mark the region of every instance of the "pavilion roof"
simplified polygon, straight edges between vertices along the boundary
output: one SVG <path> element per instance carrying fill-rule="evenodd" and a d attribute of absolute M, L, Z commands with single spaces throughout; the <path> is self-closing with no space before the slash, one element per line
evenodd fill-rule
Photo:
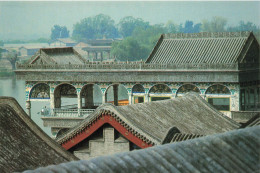
<path fill-rule="evenodd" d="M 148 58 L 146 62 L 149 63 L 169 63 L 173 64 L 188 63 L 236 63 L 240 61 L 240 57 L 243 56 L 243 53 L 246 53 L 247 46 L 250 45 L 252 40 L 256 40 L 252 32 L 233 32 L 211 33 L 204 32 L 200 33 L 191 33 L 187 34 L 183 33 L 173 34 L 162 34 L 152 52 Z"/>
<path fill-rule="evenodd" d="M 28 63 L 31 64 L 36 64 L 39 62 L 43 63 L 44 64 L 55 64 L 59 65 L 72 64 L 84 64 L 86 61 L 74 48 L 70 47 L 60 47 L 58 48 L 42 48 L 33 56 L 29 59 Z"/>
<path fill-rule="evenodd" d="M 75 156 L 65 150 L 46 134 L 36 125 L 24 111 L 20 106 L 15 99 L 8 97 L 0 97 L 0 132 L 1 136 L 0 143 L 0 168 L 1 172 L 7 172 L 22 171 L 26 169 L 34 169 L 41 166 L 46 166 L 52 164 L 57 164 L 65 162 L 74 160 L 78 160 Z"/>
<path fill-rule="evenodd" d="M 152 147 L 146 149 L 120 153 L 108 156 L 97 157 L 90 160 L 83 160 L 55 165 L 37 169 L 29 172 L 47 172 L 52 173 L 58 170 L 62 172 L 140 172 L 206 172 L 212 173 L 219 172 L 258 172 L 260 168 L 259 157 L 260 126 L 256 126 L 243 129 L 235 130 L 224 133 L 212 135 L 181 142 L 168 144 Z"/>
<path fill-rule="evenodd" d="M 175 127 L 179 133 L 202 135 L 208 135 L 228 131 L 234 129 L 239 128 L 239 124 L 219 112 L 197 94 L 195 93 L 189 93 L 181 97 L 160 101 L 156 101 L 148 103 L 143 103 L 124 106 L 114 106 L 110 104 L 105 104 L 101 106 L 78 125 L 70 130 L 63 136 L 57 139 L 57 142 L 61 144 L 66 142 L 75 137 L 88 128 L 94 123 L 100 119 L 100 116 L 108 114 L 112 117 L 130 132 L 147 143 L 154 145 L 159 145 L 169 134 L 171 139 L 173 134 L 169 132 L 171 128 Z"/>

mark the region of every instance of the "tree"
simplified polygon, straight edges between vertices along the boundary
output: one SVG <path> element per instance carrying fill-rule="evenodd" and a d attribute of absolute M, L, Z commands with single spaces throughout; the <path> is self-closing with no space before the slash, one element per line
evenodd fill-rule
<path fill-rule="evenodd" d="M 51 40 L 54 40 L 58 38 L 68 38 L 69 36 L 69 32 L 66 26 L 64 26 L 54 25 L 54 26 L 51 30 Z"/>
<path fill-rule="evenodd" d="M 179 27 L 179 31 L 182 33 L 196 33 L 200 32 L 201 24 L 202 23 L 199 23 L 195 25 L 193 25 L 193 21 L 191 21 L 187 20 L 185 23 L 184 29 L 181 24 Z"/>
<path fill-rule="evenodd" d="M 257 32 L 259 31 L 259 27 L 256 26 L 256 25 L 251 22 L 249 22 L 245 23 L 244 21 L 240 21 L 238 26 L 233 27 L 229 27 L 228 26 L 227 31 L 231 32 L 246 31 L 252 31 Z"/>
<path fill-rule="evenodd" d="M 147 48 L 142 46 L 133 38 L 127 37 L 129 38 L 124 39 L 123 41 L 113 42 L 111 52 L 112 55 L 116 57 L 116 59 L 123 61 L 127 61 L 127 60 L 131 61 L 135 61 L 148 58 L 146 56 L 149 51 Z"/>
<path fill-rule="evenodd" d="M 118 25 L 119 27 L 119 32 L 123 37 L 127 37 L 131 36 L 133 32 L 137 27 L 145 29 L 149 27 L 149 22 L 144 22 L 143 19 L 139 18 L 135 18 L 131 16 L 127 16 L 127 17 L 122 18 L 119 23 Z"/>
<path fill-rule="evenodd" d="M 168 33 L 177 33 L 178 32 L 178 28 L 177 30 L 178 26 L 175 24 L 174 24 L 172 20 L 169 20 L 165 25 L 165 31 Z"/>
<path fill-rule="evenodd" d="M 207 32 L 224 32 L 225 30 L 226 25 L 227 23 L 227 19 L 226 19 L 222 17 L 217 16 L 213 17 L 211 21 L 205 20 L 202 21 L 202 23 L 201 27 L 202 31 Z"/>
<path fill-rule="evenodd" d="M 11 63 L 13 71 L 16 67 L 15 66 L 16 63 L 19 59 L 17 55 L 17 52 L 13 50 L 14 51 L 9 52 L 6 57 L 7 57 L 7 60 Z"/>
<path fill-rule="evenodd" d="M 109 16 L 102 14 L 100 14 L 93 17 L 90 17 L 82 19 L 81 21 L 73 25 L 73 32 L 72 36 L 75 40 L 82 41 L 86 40 L 87 39 L 99 39 L 104 37 L 109 38 L 114 38 L 118 37 L 118 31 L 116 27 L 115 28 L 114 20 L 112 20 Z"/>

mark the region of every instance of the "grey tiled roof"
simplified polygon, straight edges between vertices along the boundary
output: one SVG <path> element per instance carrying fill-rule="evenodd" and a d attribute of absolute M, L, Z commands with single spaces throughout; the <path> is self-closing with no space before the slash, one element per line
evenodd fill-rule
<path fill-rule="evenodd" d="M 182 97 L 160 101 L 156 101 L 148 103 L 135 104 L 124 106 L 114 106 L 110 104 L 105 104 L 99 107 L 94 113 L 90 115 L 78 125 L 56 140 L 60 143 L 60 144 L 75 136 L 96 121 L 103 114 L 109 114 L 115 118 L 119 123 L 145 142 L 155 145 L 160 144 L 164 139 L 170 128 L 175 127 L 182 133 L 190 134 L 207 135 L 228 131 L 234 129 L 239 128 L 239 124 L 235 122 L 218 111 L 203 99 L 196 93 L 188 93 Z"/>
<path fill-rule="evenodd" d="M 204 33 L 182 34 L 163 34 L 149 57 L 146 62 L 149 63 L 236 63 L 242 51 L 246 44 L 249 37 L 254 37 L 252 33 L 248 32 L 235 32 L 233 33 L 226 32 L 222 33 Z"/>
<path fill-rule="evenodd" d="M 41 166 L 46 166 L 52 164 L 57 164 L 78 159 L 75 156 L 66 151 L 40 129 L 27 115 L 16 101 L 15 99 L 7 97 L 0 97 L 0 172 L 7 172 L 20 171 L 28 169 L 34 169 Z"/>
<path fill-rule="evenodd" d="M 76 50 L 71 47 L 65 47 L 63 48 L 42 48 L 33 56 L 29 59 L 28 64 L 34 64 L 39 60 L 41 59 L 42 60 L 44 64 L 56 64 L 60 65 L 71 64 L 84 64 L 86 61 Z"/>
<path fill-rule="evenodd" d="M 49 166 L 44 168 L 39 168 L 33 171 L 26 171 L 27 173 L 36 172 L 68 172 L 66 173 L 75 172 L 143 172 L 177 172 L 187 173 L 200 172 L 210 173 L 223 172 L 237 172 L 242 173 L 255 172 L 259 172 L 260 168 L 260 164 L 259 160 L 260 154 L 260 126 L 252 127 L 208 136 L 181 142 L 168 144 L 130 152 L 121 153 L 109 156 L 98 157 L 90 160 L 83 160 Z"/>

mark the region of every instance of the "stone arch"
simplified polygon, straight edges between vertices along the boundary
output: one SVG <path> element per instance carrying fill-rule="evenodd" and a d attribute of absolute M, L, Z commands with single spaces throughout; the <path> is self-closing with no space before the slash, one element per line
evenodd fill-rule
<path fill-rule="evenodd" d="M 29 99 L 49 99 L 50 97 L 50 86 L 48 84 L 44 83 L 36 83 L 38 84 L 34 85 L 30 91 L 29 95 Z"/>
<path fill-rule="evenodd" d="M 209 103 L 218 110 L 221 111 L 230 111 L 230 105 L 231 93 L 228 87 L 224 85 L 220 84 L 215 84 L 208 87 L 208 88 L 205 93 L 206 94 L 206 98 L 208 102 Z"/>
<path fill-rule="evenodd" d="M 172 94 L 172 92 L 170 88 L 167 84 L 156 84 L 154 85 L 150 88 L 148 93 L 150 94 L 153 93 L 161 93 L 168 94 Z"/>
<path fill-rule="evenodd" d="M 205 93 L 206 95 L 209 94 L 228 94 L 230 95 L 231 93 L 228 87 L 222 84 L 213 84 L 215 85 L 210 85 L 212 86 L 208 87 Z"/>
<path fill-rule="evenodd" d="M 77 91 L 76 87 L 69 83 L 64 83 L 57 85 L 54 90 L 54 96 L 55 102 L 54 107 L 56 108 L 60 108 L 64 106 L 64 108 L 68 107 L 68 105 L 71 105 L 71 108 L 77 108 Z M 63 103 L 62 101 L 62 97 L 65 98 Z M 75 105 L 74 107 L 72 106 Z"/>
<path fill-rule="evenodd" d="M 125 105 L 129 104 L 128 92 L 126 87 L 122 84 L 110 84 L 112 85 L 108 86 L 105 92 L 105 98 L 106 102 L 111 103 L 113 103 L 115 105 Z"/>
<path fill-rule="evenodd" d="M 145 99 L 145 94 L 144 96 L 145 92 L 145 89 L 143 85 L 139 83 L 140 84 L 135 84 L 132 88 L 133 101 L 131 101 L 135 104 L 136 103 L 143 103 Z"/>
<path fill-rule="evenodd" d="M 98 106 L 102 104 L 102 93 L 101 89 L 99 85 L 92 83 L 90 83 L 83 86 L 80 92 L 80 96 L 81 102 L 83 98 L 83 103 L 82 107 L 84 108 L 93 109 L 97 108 Z"/>
<path fill-rule="evenodd" d="M 184 94 L 188 92 L 195 92 L 199 94 L 201 94 L 201 93 L 198 87 L 193 84 L 183 84 L 185 85 L 180 86 L 177 91 L 176 94 L 177 97 Z"/>
<path fill-rule="evenodd" d="M 133 94 L 136 93 L 145 93 L 145 89 L 144 89 L 143 85 L 139 84 L 135 84 L 132 88 L 132 92 Z"/>
<path fill-rule="evenodd" d="M 170 99 L 172 95 L 172 91 L 168 85 L 166 84 L 157 84 L 153 86 L 152 86 L 149 91 L 148 93 L 148 97 L 149 96 L 151 101 L 155 101 L 160 100 Z"/>

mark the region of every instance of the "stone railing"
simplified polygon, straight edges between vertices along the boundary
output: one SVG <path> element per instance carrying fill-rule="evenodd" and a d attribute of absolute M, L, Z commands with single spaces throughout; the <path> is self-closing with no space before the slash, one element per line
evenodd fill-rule
<path fill-rule="evenodd" d="M 55 64 L 51 65 L 47 65 L 27 64 L 16 64 L 17 71 L 22 70 L 30 70 L 35 69 L 42 70 L 46 69 L 51 70 L 60 70 L 58 69 L 65 70 L 63 69 L 70 70 L 96 70 L 100 71 L 117 69 L 120 70 L 169 70 L 238 70 L 238 65 L 237 63 L 227 64 L 209 64 L 205 63 L 195 64 L 190 63 L 176 64 L 160 64 L 156 63 L 156 64 L 140 62 L 115 62 L 111 63 L 90 63 L 79 65 L 72 64 L 60 65 Z"/>
<path fill-rule="evenodd" d="M 94 109 L 62 109 L 56 108 L 51 111 L 49 115 L 43 115 L 46 117 L 53 117 L 70 118 L 81 117 L 85 117 L 94 112 L 96 110 Z"/>

